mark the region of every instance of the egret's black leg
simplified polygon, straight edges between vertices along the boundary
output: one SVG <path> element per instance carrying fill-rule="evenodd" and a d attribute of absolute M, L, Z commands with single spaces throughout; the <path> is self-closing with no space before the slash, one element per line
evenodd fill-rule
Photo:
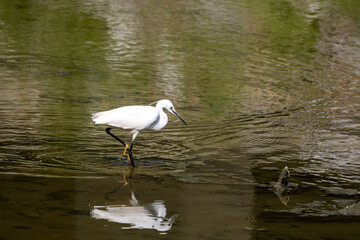
<path fill-rule="evenodd" d="M 106 133 L 108 134 L 118 141 L 126 147 L 125 150 L 126 151 L 127 149 L 128 155 L 128 156 L 133 167 L 135 167 L 135 164 L 133 159 L 131 150 L 133 146 L 133 142 L 130 148 L 128 148 L 128 145 L 122 140 L 110 132 L 111 128 L 106 128 Z"/>
<path fill-rule="evenodd" d="M 108 134 L 118 141 L 125 146 L 126 146 L 126 143 L 122 140 L 110 132 L 111 128 L 106 128 L 106 133 Z"/>
<path fill-rule="evenodd" d="M 130 158 L 132 166 L 135 167 L 135 166 L 132 156 L 132 150 L 134 143 L 135 142 L 132 142 L 130 147 L 128 149 L 128 155 Z"/>
<path fill-rule="evenodd" d="M 130 161 L 132 165 L 132 167 L 135 167 L 135 164 L 133 159 L 131 150 L 128 150 L 128 155 L 130 159 Z"/>

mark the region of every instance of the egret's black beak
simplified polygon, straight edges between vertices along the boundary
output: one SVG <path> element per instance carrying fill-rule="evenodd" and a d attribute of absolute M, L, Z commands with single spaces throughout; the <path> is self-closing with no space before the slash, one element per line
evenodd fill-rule
<path fill-rule="evenodd" d="M 174 110 L 172 110 L 173 114 L 175 114 L 187 127 L 187 124 L 184 119 L 182 119 L 180 115 Z"/>

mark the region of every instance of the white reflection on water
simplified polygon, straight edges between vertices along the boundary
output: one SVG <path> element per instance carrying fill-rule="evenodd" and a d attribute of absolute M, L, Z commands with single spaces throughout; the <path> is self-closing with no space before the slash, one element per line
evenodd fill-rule
<path fill-rule="evenodd" d="M 153 203 L 142 206 L 138 202 L 133 191 L 132 190 L 131 196 L 130 205 L 118 205 L 98 206 L 94 206 L 91 212 L 91 217 L 98 219 L 105 219 L 111 222 L 121 223 L 126 224 L 132 225 L 128 227 L 122 227 L 122 229 L 154 229 L 160 232 L 165 232 L 170 230 L 175 220 L 176 215 L 171 216 L 170 218 L 166 218 L 167 210 L 165 205 L 163 201 L 159 200 L 154 201 Z"/>

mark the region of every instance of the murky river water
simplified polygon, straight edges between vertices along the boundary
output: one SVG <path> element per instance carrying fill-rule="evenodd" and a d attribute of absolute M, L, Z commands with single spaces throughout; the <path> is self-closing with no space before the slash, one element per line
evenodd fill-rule
<path fill-rule="evenodd" d="M 0 239 L 169 239 L 358 239 L 360 214 L 360 6 L 359 0 L 310 0 L 148 1 L 98 0 L 76 1 L 12 1 L 0 0 L 0 7 Z M 105 127 L 91 124 L 91 113 L 127 105 L 146 104 L 165 98 L 170 99 L 189 126 L 184 126 L 176 117 L 169 115 L 169 124 L 161 131 L 140 132 L 133 153 L 137 165 L 133 172 L 121 154 L 122 147 L 104 132 Z M 272 187 L 285 165 L 290 169 L 290 182 L 297 187 L 290 193 L 275 194 Z M 127 130 L 113 130 L 117 135 L 130 142 L 131 136 Z"/>

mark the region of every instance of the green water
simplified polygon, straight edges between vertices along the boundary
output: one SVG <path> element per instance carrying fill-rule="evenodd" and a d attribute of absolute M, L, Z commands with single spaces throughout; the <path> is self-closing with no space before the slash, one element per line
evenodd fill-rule
<path fill-rule="evenodd" d="M 111 1 L 80 0 L 10 1 L 0 0 L 0 239 L 187 239 L 357 239 L 360 234 L 360 161 L 360 2 L 356 0 L 312 0 L 170 1 Z M 170 99 L 179 113 L 188 122 L 188 128 L 174 116 L 169 114 L 169 124 L 160 131 L 140 132 L 133 150 L 136 166 L 133 171 L 122 155 L 122 147 L 104 132 L 105 127 L 92 124 L 91 115 L 96 112 L 127 105 L 145 105 L 164 98 Z M 291 173 L 290 182 L 298 186 L 297 191 L 278 196 L 270 189 L 286 165 Z M 126 141 L 132 140 L 128 131 L 113 129 L 114 133 Z"/>

